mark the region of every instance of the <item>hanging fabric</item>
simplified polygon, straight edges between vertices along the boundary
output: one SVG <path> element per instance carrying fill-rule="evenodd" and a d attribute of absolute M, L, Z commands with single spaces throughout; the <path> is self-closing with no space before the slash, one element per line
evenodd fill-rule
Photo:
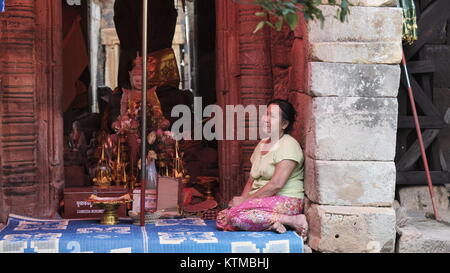
<path fill-rule="evenodd" d="M 4 12 L 5 10 L 5 0 L 0 0 L 0 12 Z"/>
<path fill-rule="evenodd" d="M 397 2 L 397 6 L 402 8 L 403 10 L 403 34 L 402 38 L 406 43 L 411 44 L 418 39 L 417 27 L 416 10 L 414 2 L 414 0 L 398 0 Z"/>

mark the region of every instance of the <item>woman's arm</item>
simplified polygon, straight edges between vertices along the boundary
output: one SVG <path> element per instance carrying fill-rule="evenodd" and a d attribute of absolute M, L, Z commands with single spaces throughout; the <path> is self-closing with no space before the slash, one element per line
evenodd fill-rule
<path fill-rule="evenodd" d="M 253 178 L 250 174 L 247 180 L 246 184 L 241 195 L 242 196 L 246 197 L 248 196 L 253 184 Z"/>
<path fill-rule="evenodd" d="M 251 175 L 249 175 L 249 177 L 243 190 L 241 196 L 235 196 L 228 204 L 229 207 L 233 207 L 238 205 L 240 204 L 249 197 L 249 193 L 252 187 L 253 181 L 253 179 Z"/>

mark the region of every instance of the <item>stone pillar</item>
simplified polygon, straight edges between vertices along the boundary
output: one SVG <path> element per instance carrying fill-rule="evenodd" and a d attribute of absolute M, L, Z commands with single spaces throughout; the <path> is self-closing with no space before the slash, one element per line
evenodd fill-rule
<path fill-rule="evenodd" d="M 103 0 L 99 3 L 101 8 L 100 28 L 101 50 L 99 48 L 99 59 L 98 70 L 99 84 L 107 86 L 114 90 L 118 85 L 119 57 L 120 55 L 120 42 L 116 32 L 113 17 L 114 19 L 114 6 L 115 0 Z"/>
<path fill-rule="evenodd" d="M 184 23 L 185 15 L 183 9 L 184 8 L 179 7 L 178 9 L 177 7 L 178 15 L 177 22 L 173 39 L 172 43 L 172 47 L 174 51 L 177 62 L 178 67 L 178 71 L 179 71 L 181 76 L 181 74 L 185 72 L 182 68 L 181 63 L 185 61 L 182 57 L 182 46 L 186 46 L 185 28 Z M 180 82 L 179 89 L 183 89 L 184 83 Z M 185 81 L 186 75 L 185 73 L 182 77 L 183 81 Z"/>
<path fill-rule="evenodd" d="M 115 28 L 106 28 L 101 30 L 101 36 L 102 44 L 105 48 L 105 85 L 113 89 L 118 86 L 117 76 L 118 78 L 119 65 L 120 43 Z"/>
<path fill-rule="evenodd" d="M 394 161 L 396 142 L 397 118 L 397 95 L 400 78 L 400 64 L 402 51 L 402 10 L 393 6 L 396 1 L 354 0 L 348 23 L 340 23 L 335 17 L 337 6 L 321 5 L 326 20 L 322 29 L 320 22 L 309 22 L 307 26 L 309 56 L 307 66 L 309 72 L 306 90 L 300 90 L 302 106 L 300 117 L 303 123 L 301 138 L 305 148 L 305 190 L 307 198 L 311 201 L 306 213 L 310 226 L 309 244 L 312 249 L 323 252 L 393 252 L 395 243 L 395 213 L 393 207 L 396 171 Z M 293 69 L 306 69 L 301 66 Z"/>
<path fill-rule="evenodd" d="M 36 78 L 34 71 L 35 22 L 36 18 L 34 1 L 17 1 L 7 1 L 6 12 L 0 14 L 0 137 L 0 221 L 4 221 L 10 212 L 30 214 L 39 201 L 36 193 L 39 187 L 36 170 L 37 158 L 35 153 L 38 141 L 36 111 L 34 102 L 36 98 Z M 21 9 L 9 9 L 15 5 Z"/>
<path fill-rule="evenodd" d="M 273 86 L 271 56 L 270 30 L 266 28 L 253 34 L 255 27 L 261 19 L 254 14 L 262 9 L 253 5 L 238 4 L 233 1 L 216 0 L 216 29 L 217 40 L 216 53 L 216 86 L 217 102 L 224 110 L 226 105 L 265 105 L 273 95 Z M 218 141 L 219 160 L 220 192 L 222 201 L 225 205 L 232 197 L 241 193 L 251 168 L 250 157 L 258 141 L 250 140 L 239 141 L 235 140 Z M 254 120 L 247 120 L 246 129 L 254 125 Z"/>
<path fill-rule="evenodd" d="M 9 212 L 31 216 L 50 217 L 56 214 L 63 186 L 62 121 L 62 68 L 61 5 L 51 0 L 34 1 L 12 0 L 6 2 L 8 10 L 0 15 L 0 175 L 0 221 L 5 219 Z"/>

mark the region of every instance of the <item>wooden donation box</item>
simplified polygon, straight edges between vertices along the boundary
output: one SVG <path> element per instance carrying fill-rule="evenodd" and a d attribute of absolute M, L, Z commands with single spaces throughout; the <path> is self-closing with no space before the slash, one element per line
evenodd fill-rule
<path fill-rule="evenodd" d="M 63 217 L 67 219 L 74 218 L 79 218 L 100 219 L 103 213 L 103 209 L 96 207 L 92 203 L 87 201 L 91 194 L 95 194 L 99 197 L 118 197 L 122 196 L 127 193 L 127 189 L 126 189 L 121 186 L 113 186 L 106 188 L 101 188 L 92 186 L 90 187 L 72 187 L 64 189 L 64 210 Z M 118 209 L 118 217 L 127 217 L 126 208 L 126 204 L 122 204 Z"/>
<path fill-rule="evenodd" d="M 180 211 L 182 207 L 183 196 L 182 195 L 182 186 L 181 179 L 172 177 L 164 176 L 158 176 L 157 197 L 157 201 L 156 210 L 175 211 Z M 139 213 L 140 211 L 140 189 L 135 189 L 133 192 L 133 211 Z M 151 190 L 146 190 L 146 209 L 149 209 L 147 205 L 154 201 L 152 199 L 154 195 Z"/>

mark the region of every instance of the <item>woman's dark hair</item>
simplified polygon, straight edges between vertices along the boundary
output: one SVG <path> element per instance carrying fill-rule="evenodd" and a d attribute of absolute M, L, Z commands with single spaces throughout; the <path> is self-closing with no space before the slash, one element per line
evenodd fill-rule
<path fill-rule="evenodd" d="M 267 105 L 268 106 L 273 104 L 278 105 L 281 110 L 282 114 L 282 118 L 283 120 L 288 122 L 288 126 L 284 129 L 284 133 L 288 134 L 292 130 L 296 115 L 296 111 L 291 103 L 286 100 L 280 99 L 274 99 L 270 101 L 269 101 Z"/>

